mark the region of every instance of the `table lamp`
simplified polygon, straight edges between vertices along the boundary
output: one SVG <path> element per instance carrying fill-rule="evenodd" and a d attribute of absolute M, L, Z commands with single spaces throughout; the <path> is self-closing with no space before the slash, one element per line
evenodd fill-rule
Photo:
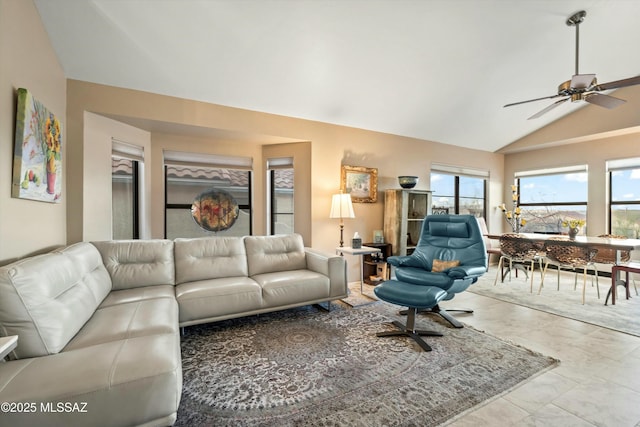
<path fill-rule="evenodd" d="M 332 197 L 332 201 L 330 214 L 330 218 L 336 218 L 340 219 L 340 247 L 343 247 L 344 240 L 343 239 L 344 222 L 343 221 L 344 218 L 355 218 L 355 216 L 353 208 L 350 194 L 339 193 L 341 194 L 334 194 Z"/>

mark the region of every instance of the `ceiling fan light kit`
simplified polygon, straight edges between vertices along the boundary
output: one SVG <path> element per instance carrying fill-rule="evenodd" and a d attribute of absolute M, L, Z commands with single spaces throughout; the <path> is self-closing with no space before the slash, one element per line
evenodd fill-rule
<path fill-rule="evenodd" d="M 620 80 L 602 84 L 598 84 L 595 74 L 579 74 L 579 27 L 586 16 L 586 11 L 579 11 L 568 18 L 566 22 L 567 26 L 575 26 L 576 30 L 575 69 L 575 73 L 571 79 L 560 84 L 556 95 L 547 96 L 508 104 L 503 107 L 507 107 L 548 99 L 564 97 L 528 118 L 529 120 L 537 118 L 567 101 L 575 102 L 584 101 L 594 105 L 610 109 L 615 108 L 625 103 L 626 101 L 612 96 L 598 93 L 605 90 L 615 89 L 640 84 L 640 76 Z"/>

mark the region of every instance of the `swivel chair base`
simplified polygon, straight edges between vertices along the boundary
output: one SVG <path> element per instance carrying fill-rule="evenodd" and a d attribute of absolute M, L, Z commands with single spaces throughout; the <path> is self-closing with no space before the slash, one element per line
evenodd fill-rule
<path fill-rule="evenodd" d="M 435 306 L 431 308 L 419 309 L 416 311 L 419 313 L 431 313 L 439 315 L 450 323 L 453 327 L 458 328 L 462 328 L 465 326 L 461 323 L 446 310 L 439 307 L 439 305 L 435 305 Z M 463 312 L 471 314 L 474 310 L 458 309 L 453 309 L 449 311 Z M 403 315 L 407 314 L 409 310 L 400 310 L 399 314 Z"/>
<path fill-rule="evenodd" d="M 418 308 L 410 308 L 406 311 L 408 315 L 406 325 L 404 325 L 398 321 L 393 321 L 392 324 L 400 330 L 394 331 L 380 332 L 376 334 L 378 337 L 401 336 L 406 336 L 413 339 L 424 351 L 432 351 L 432 348 L 423 340 L 421 336 L 443 336 L 443 334 L 435 331 L 423 330 L 415 330 L 415 319 Z"/>

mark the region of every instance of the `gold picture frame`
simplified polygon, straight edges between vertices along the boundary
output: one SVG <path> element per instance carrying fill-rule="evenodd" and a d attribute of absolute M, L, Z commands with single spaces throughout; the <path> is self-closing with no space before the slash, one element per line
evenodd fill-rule
<path fill-rule="evenodd" d="M 375 203 L 377 200 L 377 174 L 378 172 L 376 168 L 370 168 L 355 166 L 342 165 L 341 172 L 341 192 L 351 194 L 352 203 Z"/>

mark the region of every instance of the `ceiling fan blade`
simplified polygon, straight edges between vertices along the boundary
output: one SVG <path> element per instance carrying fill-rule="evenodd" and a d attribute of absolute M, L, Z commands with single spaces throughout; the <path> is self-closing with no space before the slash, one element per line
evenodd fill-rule
<path fill-rule="evenodd" d="M 573 89 L 586 89 L 590 87 L 595 78 L 595 74 L 577 74 L 572 77 L 570 87 Z"/>
<path fill-rule="evenodd" d="M 599 91 L 624 87 L 636 85 L 640 84 L 640 75 L 635 77 L 629 78 L 610 82 L 596 85 L 594 90 Z"/>
<path fill-rule="evenodd" d="M 549 96 L 533 99 L 512 103 L 504 105 L 503 108 L 532 102 L 543 100 L 556 98 L 562 96 L 566 96 L 564 95 L 551 95 L 553 96 Z"/>
<path fill-rule="evenodd" d="M 584 96 L 584 100 L 592 104 L 600 106 L 605 108 L 612 109 L 617 107 L 625 103 L 627 101 L 617 98 L 608 95 L 596 93 L 591 93 Z"/>
<path fill-rule="evenodd" d="M 561 104 L 569 100 L 570 98 L 568 97 L 563 99 L 562 99 L 553 103 L 537 113 L 528 118 L 528 120 L 534 119 L 539 117 L 560 105 Z"/>

